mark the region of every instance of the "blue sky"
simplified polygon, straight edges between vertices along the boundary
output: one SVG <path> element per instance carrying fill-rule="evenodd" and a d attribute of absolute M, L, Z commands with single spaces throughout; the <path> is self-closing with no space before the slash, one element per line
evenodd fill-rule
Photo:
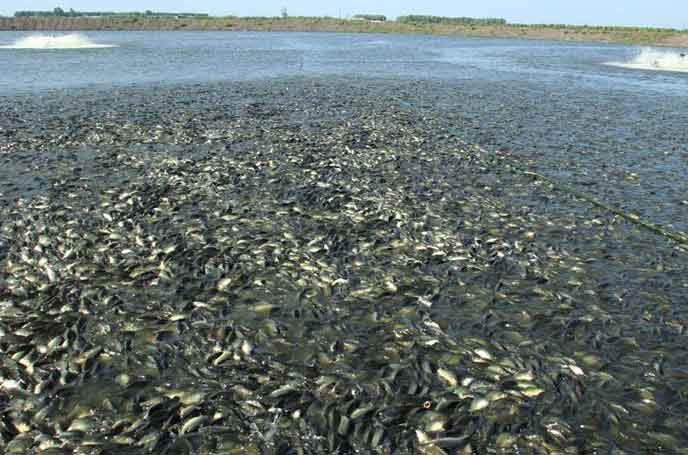
<path fill-rule="evenodd" d="M 378 0 L 374 3 L 362 0 L 330 0 L 325 2 L 317 0 L 256 0 L 252 1 L 200 0 L 0 0 L 0 15 L 11 15 L 18 9 L 52 9 L 59 4 L 63 9 L 115 11 L 141 11 L 147 9 L 159 11 L 207 12 L 213 15 L 278 15 L 282 7 L 286 7 L 290 15 L 315 15 L 344 16 L 360 13 L 386 14 L 389 18 L 407 14 L 427 14 L 449 16 L 502 17 L 511 22 L 657 26 L 688 29 L 688 0 L 482 0 L 478 1 L 436 0 Z"/>

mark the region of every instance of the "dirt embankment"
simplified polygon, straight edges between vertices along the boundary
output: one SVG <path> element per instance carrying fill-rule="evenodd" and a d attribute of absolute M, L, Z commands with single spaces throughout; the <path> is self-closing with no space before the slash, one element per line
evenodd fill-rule
<path fill-rule="evenodd" d="M 43 30 L 48 31 L 138 30 L 183 30 L 206 31 L 288 31 L 423 34 L 458 36 L 518 38 L 586 42 L 596 42 L 688 47 L 688 32 L 668 29 L 658 29 L 623 27 L 600 27 L 525 25 L 509 24 L 505 25 L 407 24 L 393 21 L 385 22 L 377 22 L 342 20 L 332 18 L 304 17 L 283 19 L 279 18 L 240 18 L 236 17 L 218 18 L 167 18 L 121 17 L 87 18 L 22 17 L 18 18 L 0 18 L 0 31 L 16 30 L 21 31 Z"/>

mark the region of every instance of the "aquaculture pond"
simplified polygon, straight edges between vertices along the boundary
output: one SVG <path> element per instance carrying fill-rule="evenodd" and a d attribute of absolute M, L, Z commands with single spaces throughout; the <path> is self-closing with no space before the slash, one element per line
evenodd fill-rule
<path fill-rule="evenodd" d="M 53 62 L 83 59 L 110 65 L 113 58 L 126 63 L 150 44 L 184 36 L 211 49 L 242 48 L 241 39 L 264 40 L 277 58 L 298 48 L 306 64 L 272 76 L 231 73 L 185 81 L 166 77 L 171 67 L 136 66 L 151 79 L 89 80 L 90 71 L 68 84 L 64 78 L 47 85 L 12 78 L 0 94 L 0 450 L 16 454 L 363 454 L 611 454 L 688 453 L 688 288 L 686 74 L 604 66 L 633 53 L 627 48 L 495 40 L 305 34 L 95 34 L 92 42 L 120 46 L 70 50 L 0 49 L 16 76 L 32 58 Z M 191 60 L 203 59 L 182 44 L 175 52 Z M 382 64 L 372 56 L 399 55 Z"/>

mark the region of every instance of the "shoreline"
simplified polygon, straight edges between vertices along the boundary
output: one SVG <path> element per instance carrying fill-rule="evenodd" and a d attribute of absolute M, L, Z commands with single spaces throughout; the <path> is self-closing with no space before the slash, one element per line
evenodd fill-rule
<path fill-rule="evenodd" d="M 301 32 L 376 33 L 451 36 L 492 38 L 514 38 L 568 42 L 647 45 L 669 47 L 688 47 L 688 32 L 669 29 L 622 27 L 508 24 L 504 25 L 440 24 L 427 25 L 399 23 L 395 21 L 383 22 L 354 21 L 329 18 L 202 18 L 183 18 L 177 19 L 128 17 L 106 18 L 52 18 L 22 17 L 18 18 L 0 18 L 0 31 L 224 31 Z"/>

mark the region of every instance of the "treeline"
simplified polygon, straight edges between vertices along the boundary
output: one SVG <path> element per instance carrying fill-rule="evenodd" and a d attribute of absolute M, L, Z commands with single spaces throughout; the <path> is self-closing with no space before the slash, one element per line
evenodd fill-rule
<path fill-rule="evenodd" d="M 682 32 L 682 30 L 672 28 L 650 27 L 624 26 L 613 26 L 591 25 L 579 25 L 557 24 L 524 24 L 512 23 L 511 26 L 525 28 L 534 28 L 559 29 L 582 30 L 586 30 L 604 32 Z"/>
<path fill-rule="evenodd" d="M 164 17 L 209 17 L 209 15 L 204 13 L 177 13 L 155 12 L 148 10 L 144 12 L 101 12 L 103 11 L 92 12 L 76 11 L 72 9 L 64 10 L 58 7 L 51 11 L 16 11 L 14 17 L 114 17 Z"/>
<path fill-rule="evenodd" d="M 496 18 L 482 18 L 460 17 L 448 17 L 424 15 L 408 15 L 398 17 L 397 22 L 408 24 L 420 25 L 425 24 L 449 24 L 472 25 L 506 25 L 507 23 L 506 19 Z"/>

